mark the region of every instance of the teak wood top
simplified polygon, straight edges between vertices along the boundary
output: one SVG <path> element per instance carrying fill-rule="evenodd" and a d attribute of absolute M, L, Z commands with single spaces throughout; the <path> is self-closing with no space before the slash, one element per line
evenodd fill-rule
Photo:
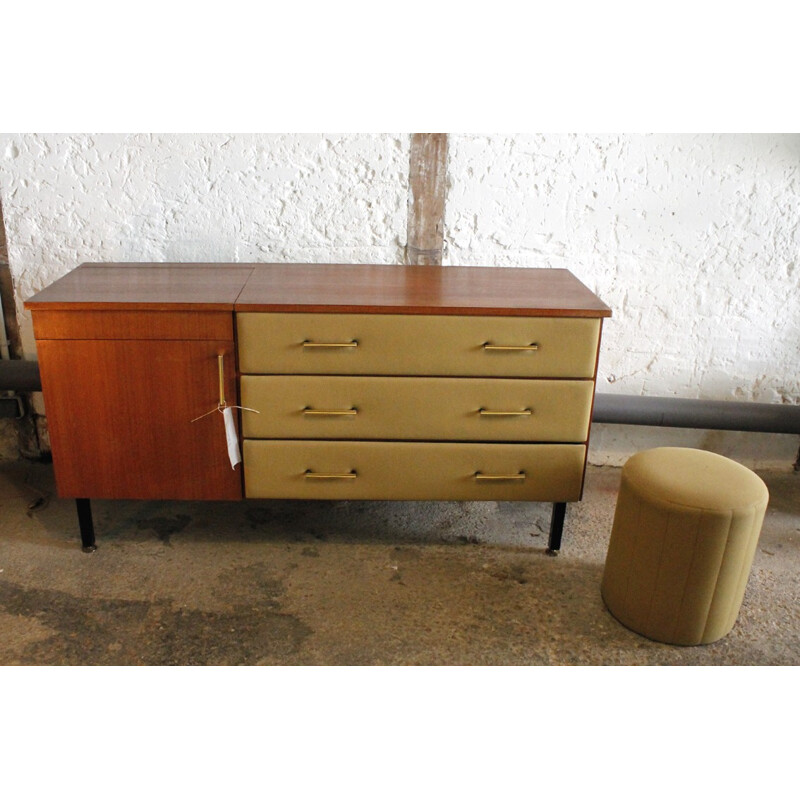
<path fill-rule="evenodd" d="M 610 316 L 610 309 L 568 271 L 563 269 L 413 266 L 343 264 L 319 265 L 294 264 L 266 264 L 255 267 L 235 306 L 240 311 L 302 311 L 306 312 L 456 314 L 581 316 Z"/>
<path fill-rule="evenodd" d="M 87 263 L 79 266 L 36 294 L 25 303 L 26 308 L 34 310 L 41 307 L 51 310 L 231 310 L 254 265 L 241 264 L 159 263 Z"/>
<path fill-rule="evenodd" d="M 612 311 L 566 269 L 412 266 L 349 264 L 213 264 L 119 263 L 115 264 L 83 264 L 25 302 L 28 309 L 73 310 L 216 310 L 342 313 L 455 314 L 475 315 L 609 317 Z"/>

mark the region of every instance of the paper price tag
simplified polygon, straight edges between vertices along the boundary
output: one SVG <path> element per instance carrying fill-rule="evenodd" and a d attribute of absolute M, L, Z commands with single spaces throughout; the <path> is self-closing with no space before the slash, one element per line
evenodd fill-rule
<path fill-rule="evenodd" d="M 224 420 L 228 454 L 231 464 L 232 470 L 241 460 L 238 438 L 234 422 L 232 407 L 227 407 L 222 411 Z"/>

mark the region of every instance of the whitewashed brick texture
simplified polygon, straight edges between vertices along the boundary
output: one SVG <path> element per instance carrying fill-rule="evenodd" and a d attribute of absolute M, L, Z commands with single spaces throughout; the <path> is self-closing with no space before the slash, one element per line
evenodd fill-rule
<path fill-rule="evenodd" d="M 615 315 L 605 323 L 598 382 L 599 392 L 783 403 L 800 403 L 800 136 L 795 134 L 597 135 L 580 134 L 506 135 L 451 134 L 445 226 L 446 264 L 569 268 L 611 307 Z M 26 357 L 36 357 L 30 321 L 21 301 L 83 261 L 265 261 L 402 263 L 406 235 L 409 139 L 408 134 L 246 134 L 4 135 L 0 135 L 0 189 L 8 235 L 8 248 Z M 590 461 L 617 465 L 635 450 L 663 443 L 708 447 L 755 466 L 791 465 L 797 451 L 797 436 L 710 432 L 597 425 L 593 432 Z"/>

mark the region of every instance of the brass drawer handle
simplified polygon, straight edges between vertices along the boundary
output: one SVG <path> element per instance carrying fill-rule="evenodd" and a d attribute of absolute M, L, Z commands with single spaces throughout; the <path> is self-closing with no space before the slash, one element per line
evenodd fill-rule
<path fill-rule="evenodd" d="M 538 343 L 532 343 L 528 345 L 495 345 L 487 342 L 483 344 L 483 350 L 488 351 L 537 351 L 539 347 Z"/>
<path fill-rule="evenodd" d="M 358 409 L 354 408 L 338 410 L 333 409 L 329 410 L 323 409 L 314 409 L 310 407 L 305 407 L 302 413 L 307 416 L 356 416 L 358 413 Z"/>
<path fill-rule="evenodd" d="M 482 416 L 500 416 L 504 417 L 513 416 L 532 416 L 532 409 L 528 408 L 518 411 L 498 411 L 488 410 L 484 408 L 480 408 L 478 413 Z"/>
<path fill-rule="evenodd" d="M 516 481 L 514 480 L 524 481 L 527 477 L 525 472 L 522 471 L 516 474 L 485 474 L 477 471 L 474 475 L 475 481 Z"/>
<path fill-rule="evenodd" d="M 359 344 L 357 340 L 352 340 L 349 342 L 315 342 L 308 340 L 304 340 L 302 343 L 303 348 L 356 348 Z"/>
<path fill-rule="evenodd" d="M 332 480 L 351 480 L 357 478 L 357 474 L 354 470 L 347 473 L 326 473 L 314 472 L 311 470 L 306 470 L 304 474 L 304 478 L 309 479 Z"/>

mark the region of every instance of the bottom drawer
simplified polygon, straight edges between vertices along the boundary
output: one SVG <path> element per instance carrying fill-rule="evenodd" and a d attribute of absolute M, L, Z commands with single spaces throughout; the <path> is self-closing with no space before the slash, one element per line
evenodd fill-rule
<path fill-rule="evenodd" d="M 245 496 L 249 498 L 418 500 L 520 500 L 562 502 L 579 500 L 582 492 L 585 455 L 585 446 L 580 444 L 520 444 L 252 440 L 246 439 L 243 446 Z"/>

